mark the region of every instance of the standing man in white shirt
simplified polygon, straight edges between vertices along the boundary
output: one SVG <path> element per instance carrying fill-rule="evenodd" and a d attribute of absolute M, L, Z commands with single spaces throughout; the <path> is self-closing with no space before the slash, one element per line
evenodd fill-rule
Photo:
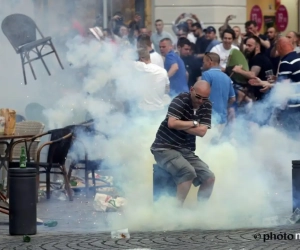
<path fill-rule="evenodd" d="M 135 68 L 138 72 L 136 77 L 140 79 L 138 88 L 140 88 L 140 99 L 138 102 L 138 106 L 140 110 L 147 111 L 159 111 L 164 110 L 165 106 L 170 103 L 170 98 L 167 94 L 169 87 L 170 82 L 167 71 L 163 68 L 151 62 L 149 51 L 144 48 L 138 50 L 139 61 L 135 63 Z"/>
<path fill-rule="evenodd" d="M 154 50 L 152 47 L 151 39 L 149 35 L 145 34 L 141 34 L 137 39 L 137 48 L 140 49 L 142 48 L 147 49 L 150 55 L 151 63 L 155 64 L 163 68 L 164 68 L 164 63 L 163 59 L 161 55 L 155 51 Z"/>
<path fill-rule="evenodd" d="M 239 50 L 239 48 L 237 46 L 233 45 L 233 41 L 235 40 L 235 34 L 234 30 L 230 29 L 225 29 L 221 37 L 223 42 L 213 47 L 210 52 L 217 53 L 220 57 L 220 66 L 222 71 L 224 72 L 226 67 L 229 56 L 232 49 L 236 49 Z"/>

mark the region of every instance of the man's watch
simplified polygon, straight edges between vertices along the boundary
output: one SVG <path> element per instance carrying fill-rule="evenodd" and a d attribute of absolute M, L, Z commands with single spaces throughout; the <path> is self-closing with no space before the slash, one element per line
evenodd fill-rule
<path fill-rule="evenodd" d="M 197 127 L 199 123 L 197 123 L 199 122 L 194 120 L 193 123 L 195 128 L 196 127 Z"/>

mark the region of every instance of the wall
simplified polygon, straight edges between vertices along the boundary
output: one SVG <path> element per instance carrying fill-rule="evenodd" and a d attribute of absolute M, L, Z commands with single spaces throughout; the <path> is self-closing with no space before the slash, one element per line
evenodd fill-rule
<path fill-rule="evenodd" d="M 166 30 L 171 31 L 171 24 L 180 14 L 185 13 L 192 13 L 196 15 L 202 22 L 203 20 L 205 26 L 211 25 L 218 29 L 224 23 L 227 16 L 232 14 L 238 17 L 230 22 L 231 26 L 237 25 L 243 27 L 246 20 L 246 0 L 226 0 L 228 1 L 220 0 L 184 0 L 186 1 L 178 0 L 153 0 L 153 18 L 152 24 L 155 19 L 162 19 L 165 24 Z"/>
<path fill-rule="evenodd" d="M 298 31 L 298 0 L 281 0 L 281 4 L 284 5 L 287 9 L 289 17 L 289 21 L 287 29 L 283 32 L 281 33 L 283 34 L 287 33 L 289 31 Z M 247 0 L 247 21 L 250 17 L 250 13 L 253 6 L 256 5 L 260 6 L 261 10 L 262 10 L 263 16 L 275 16 L 276 11 L 275 8 L 275 0 Z M 262 27 L 261 32 L 264 32 Z M 262 26 L 263 27 L 264 27 L 264 22 Z"/>
<path fill-rule="evenodd" d="M 289 31 L 299 31 L 298 22 L 299 15 L 298 10 L 298 0 L 281 0 L 281 4 L 286 6 L 285 7 L 287 8 L 289 17 L 289 21 L 288 26 L 285 32 L 282 33 L 285 33 Z"/>

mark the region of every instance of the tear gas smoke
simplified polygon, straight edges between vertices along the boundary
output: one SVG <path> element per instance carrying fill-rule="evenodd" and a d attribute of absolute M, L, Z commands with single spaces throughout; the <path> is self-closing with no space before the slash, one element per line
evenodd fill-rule
<path fill-rule="evenodd" d="M 163 198 L 152 207 L 152 166 L 154 159 L 149 149 L 154 139 L 159 124 L 164 117 L 157 118 L 149 113 L 139 113 L 133 112 L 129 115 L 113 107 L 116 100 L 136 103 L 143 90 L 141 86 L 145 81 L 128 60 L 128 56 L 120 56 L 116 50 L 106 48 L 111 45 L 102 45 L 92 42 L 85 44 L 91 51 L 95 51 L 95 47 L 102 46 L 106 49 L 99 48 L 98 53 L 82 53 L 81 45 L 74 40 L 69 42 L 72 50 L 68 51 L 68 59 L 73 58 L 72 63 L 84 61 L 89 67 L 87 76 L 84 81 L 83 93 L 87 90 L 87 86 L 94 86 L 88 89 L 92 95 L 82 95 L 81 103 L 93 103 L 93 105 L 85 106 L 86 110 L 92 114 L 96 121 L 97 129 L 109 135 L 109 139 L 99 138 L 94 138 L 93 143 L 86 141 L 90 157 L 96 158 L 100 156 L 104 157 L 106 166 L 111 167 L 122 182 L 121 186 L 125 192 L 128 203 L 125 216 L 128 227 L 132 230 L 157 230 L 199 228 L 209 229 L 255 226 L 261 226 L 261 219 L 278 213 L 277 208 L 281 199 L 288 200 L 284 212 L 289 213 L 291 204 L 290 197 L 286 197 L 286 191 L 290 190 L 291 176 L 290 160 L 297 158 L 297 147 L 299 143 L 274 128 L 266 126 L 262 128 L 251 126 L 243 119 L 237 120 L 233 140 L 228 140 L 218 145 L 210 145 L 209 136 L 197 140 L 197 148 L 196 152 L 210 167 L 216 175 L 216 183 L 213 194 L 206 206 L 202 207 L 196 207 L 196 188 L 192 189 L 186 202 L 186 210 L 180 210 L 175 207 L 175 201 L 170 197 Z M 281 103 L 290 93 L 289 87 L 281 86 L 280 96 L 276 90 L 269 103 Z M 65 121 L 53 119 L 55 113 L 61 114 L 61 109 L 55 109 L 48 115 L 50 119 L 65 125 L 70 121 L 68 116 L 64 117 Z M 110 85 L 115 86 L 109 95 L 110 102 L 100 100 L 100 96 L 106 96 Z M 67 105 L 72 100 L 72 95 L 62 101 Z M 78 96 L 74 95 L 73 103 L 77 102 L 79 108 Z M 113 221 L 115 227 L 120 221 Z M 208 133 L 216 133 L 213 129 Z M 134 52 L 129 58 L 134 58 Z M 93 145 L 98 144 L 97 150 Z M 79 59 L 83 55 L 85 60 Z"/>
<path fill-rule="evenodd" d="M 255 226 L 262 226 L 261 218 L 279 214 L 278 205 L 283 209 L 279 212 L 287 214 L 291 212 L 291 159 L 298 159 L 299 142 L 274 128 L 266 126 L 262 128 L 251 126 L 243 119 L 238 119 L 234 129 L 233 137 L 218 145 L 210 145 L 210 134 L 216 133 L 213 128 L 205 138 L 197 138 L 197 147 L 196 154 L 209 165 L 216 177 L 216 182 L 212 196 L 206 205 L 201 207 L 196 206 L 196 188 L 192 188 L 185 204 L 185 210 L 176 209 L 174 200 L 169 197 L 163 198 L 153 206 L 152 199 L 152 165 L 154 161 L 150 148 L 159 124 L 164 116 L 156 117 L 148 112 L 142 113 L 135 110 L 129 114 L 125 112 L 124 102 L 130 103 L 134 107 L 143 93 L 144 76 L 135 70 L 131 61 L 135 59 L 135 53 L 132 49 L 121 53 L 113 45 L 100 44 L 96 41 L 87 42 L 77 37 L 67 42 L 66 60 L 74 66 L 60 73 L 55 62 L 48 67 L 56 74 L 50 77 L 43 73 L 44 69 L 37 65 L 38 81 L 28 79 L 28 86 L 19 86 L 22 81 L 21 68 L 18 68 L 18 58 L 7 42 L 2 45 L 1 56 L 7 60 L 1 60 L 2 81 L 9 93 L 11 101 L 1 91 L 2 103 L 20 111 L 27 103 L 23 95 L 30 95 L 30 101 L 37 101 L 46 106 L 45 114 L 49 119 L 48 128 L 56 128 L 82 121 L 88 112 L 95 120 L 96 129 L 106 134 L 97 136 L 92 139 L 86 138 L 82 135 L 81 139 L 86 146 L 91 160 L 101 157 L 105 159 L 104 165 L 112 168 L 117 178 L 121 181 L 128 203 L 125 213 L 126 225 L 130 230 L 164 230 L 197 228 L 208 229 L 233 228 Z M 85 77 L 79 81 L 76 73 L 82 71 Z M 112 226 L 117 227 L 121 220 L 114 220 Z M 57 94 L 57 89 L 67 89 L 67 92 Z M 279 98 L 287 97 L 283 91 Z M 82 154 L 82 149 L 75 148 L 78 152 Z"/>

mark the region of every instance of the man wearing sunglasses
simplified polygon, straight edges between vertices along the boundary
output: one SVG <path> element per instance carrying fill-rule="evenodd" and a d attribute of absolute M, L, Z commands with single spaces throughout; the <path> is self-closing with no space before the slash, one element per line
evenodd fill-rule
<path fill-rule="evenodd" d="M 167 116 L 162 122 L 157 132 L 155 140 L 151 147 L 151 151 L 155 159 L 159 166 L 171 174 L 177 186 L 177 198 L 182 206 L 186 198 L 192 184 L 196 186 L 202 185 L 198 192 L 198 202 L 206 201 L 210 196 L 214 187 L 215 176 L 206 164 L 195 155 L 195 148 L 196 136 L 203 137 L 211 126 L 211 116 L 212 106 L 209 100 L 210 90 L 210 84 L 202 80 L 195 83 L 195 85 L 190 89 L 190 93 L 182 93 L 173 99 L 169 106 Z"/>

